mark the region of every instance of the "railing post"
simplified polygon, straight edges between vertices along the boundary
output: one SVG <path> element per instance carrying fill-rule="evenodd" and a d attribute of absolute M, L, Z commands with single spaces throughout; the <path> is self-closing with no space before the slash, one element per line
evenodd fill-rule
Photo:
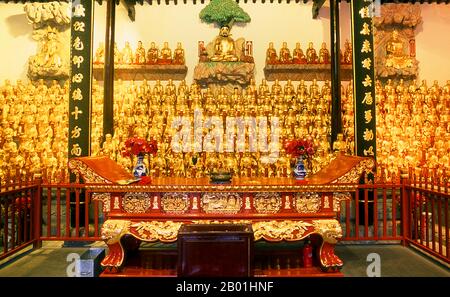
<path fill-rule="evenodd" d="M 34 201 L 32 205 L 34 205 L 34 208 L 32 209 L 33 213 L 33 248 L 37 249 L 42 247 L 41 235 L 41 231 L 42 219 L 41 199 L 42 187 L 41 189 L 42 181 L 42 175 L 40 174 L 35 174 L 34 179 L 37 184 L 37 188 L 36 189 L 33 197 Z"/>
<path fill-rule="evenodd" d="M 407 237 L 409 233 L 410 224 L 409 221 L 409 203 L 408 199 L 409 195 L 407 195 L 406 187 L 408 180 L 408 172 L 405 170 L 401 170 L 400 179 L 401 182 L 402 204 L 402 245 L 405 246 L 407 245 Z"/>

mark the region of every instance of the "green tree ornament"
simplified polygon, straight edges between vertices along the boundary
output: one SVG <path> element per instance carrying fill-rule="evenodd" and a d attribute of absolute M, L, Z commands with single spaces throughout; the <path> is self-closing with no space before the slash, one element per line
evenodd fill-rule
<path fill-rule="evenodd" d="M 217 23 L 220 27 L 227 26 L 231 29 L 232 25 L 236 22 L 247 23 L 251 21 L 250 16 L 233 0 L 212 0 L 205 8 L 201 10 L 199 16 L 202 21 L 208 23 Z"/>

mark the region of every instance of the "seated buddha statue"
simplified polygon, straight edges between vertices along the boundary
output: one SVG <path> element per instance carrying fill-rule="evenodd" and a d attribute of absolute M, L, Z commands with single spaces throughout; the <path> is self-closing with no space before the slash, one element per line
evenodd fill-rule
<path fill-rule="evenodd" d="M 129 42 L 127 41 L 125 44 L 125 46 L 122 53 L 122 60 L 124 64 L 132 64 L 134 61 L 133 53 Z"/>
<path fill-rule="evenodd" d="M 342 61 L 343 64 L 352 64 L 352 57 L 353 59 L 352 52 L 352 45 L 347 39 L 345 42 L 345 48 Z"/>
<path fill-rule="evenodd" d="M 214 42 L 214 54 L 211 58 L 211 61 L 238 61 L 238 57 L 236 56 L 236 52 L 234 40 L 230 36 L 231 34 L 229 33 L 230 29 L 228 26 L 223 26 L 220 30 L 219 36 L 217 36 Z"/>
<path fill-rule="evenodd" d="M 142 44 L 142 41 L 138 41 L 138 45 L 135 54 L 135 60 L 134 60 L 136 64 L 145 64 L 146 62 L 146 52 Z"/>
<path fill-rule="evenodd" d="M 185 55 L 184 50 L 182 47 L 181 42 L 179 42 L 177 43 L 177 47 L 174 51 L 173 64 L 185 65 Z"/>
<path fill-rule="evenodd" d="M 172 62 L 172 52 L 168 45 L 168 42 L 164 42 L 164 45 L 160 52 L 160 53 L 158 61 L 159 64 L 171 64 Z"/>
<path fill-rule="evenodd" d="M 105 55 L 104 57 L 105 52 L 105 49 L 104 42 L 100 42 L 99 45 L 99 46 L 96 51 L 95 54 L 94 64 L 102 64 L 104 63 Z"/>
<path fill-rule="evenodd" d="M 292 61 L 292 60 L 289 48 L 287 46 L 287 42 L 283 42 L 282 44 L 282 48 L 280 50 L 279 59 L 280 63 L 291 63 Z"/>
<path fill-rule="evenodd" d="M 278 61 L 277 53 L 274 47 L 274 46 L 273 42 L 270 42 L 269 45 L 269 47 L 266 52 L 266 64 L 276 64 Z"/>
<path fill-rule="evenodd" d="M 330 55 L 325 42 L 323 42 L 321 48 L 319 52 L 319 63 L 323 64 L 327 64 L 330 63 Z"/>
<path fill-rule="evenodd" d="M 148 49 L 147 54 L 147 58 L 146 60 L 148 64 L 156 64 L 158 59 L 159 53 L 159 51 L 155 44 L 155 42 L 151 42 L 150 48 Z"/>
<path fill-rule="evenodd" d="M 405 54 L 404 49 L 405 51 L 403 42 L 399 39 L 398 32 L 399 31 L 393 30 L 391 39 L 386 43 L 386 57 L 385 66 L 390 67 L 397 69 L 412 67 L 412 59 Z"/>
<path fill-rule="evenodd" d="M 313 43 L 311 42 L 309 42 L 309 45 L 307 51 L 306 49 L 306 53 L 307 63 L 309 64 L 313 64 L 317 63 L 318 57 L 317 58 L 317 53 L 313 46 Z"/>
<path fill-rule="evenodd" d="M 307 62 L 307 61 L 302 49 L 301 50 L 301 46 L 299 42 L 296 43 L 296 47 L 293 51 L 293 57 L 292 62 L 298 64 L 303 64 Z"/>

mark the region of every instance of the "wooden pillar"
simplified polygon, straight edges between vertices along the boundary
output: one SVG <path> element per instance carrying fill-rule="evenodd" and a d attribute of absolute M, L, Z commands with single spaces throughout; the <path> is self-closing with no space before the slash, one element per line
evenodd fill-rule
<path fill-rule="evenodd" d="M 370 156 L 376 159 L 376 115 L 374 61 L 374 49 L 373 26 L 372 18 L 373 12 L 372 0 L 351 1 L 352 31 L 353 55 L 353 79 L 354 113 L 355 148 L 357 156 Z"/>
<path fill-rule="evenodd" d="M 113 112 L 114 98 L 114 59 L 115 27 L 115 0 L 107 0 L 107 15 L 106 22 L 105 45 L 105 53 L 104 76 L 104 93 L 103 116 L 103 138 L 107 134 L 114 135 L 114 116 Z"/>
<path fill-rule="evenodd" d="M 334 141 L 336 141 L 338 133 L 342 133 L 341 94 L 340 64 L 340 36 L 339 13 L 339 0 L 330 0 L 330 33 L 331 63 L 331 85 L 332 103 L 331 126 L 331 149 L 333 146 Z"/>
<path fill-rule="evenodd" d="M 70 74 L 69 109 L 69 152 L 68 156 L 71 158 L 90 155 L 90 135 L 91 113 L 92 66 L 92 32 L 93 10 L 94 0 L 72 0 L 71 27 Z"/>

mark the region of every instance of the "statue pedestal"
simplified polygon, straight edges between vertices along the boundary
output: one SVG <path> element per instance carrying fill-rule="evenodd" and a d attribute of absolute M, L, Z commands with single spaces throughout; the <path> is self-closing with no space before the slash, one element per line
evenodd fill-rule
<path fill-rule="evenodd" d="M 132 64 L 132 65 L 119 64 L 115 66 L 114 73 L 115 79 L 130 80 L 166 80 L 170 79 L 177 80 L 181 80 L 185 79 L 187 73 L 187 69 L 186 65 L 178 65 L 174 64 L 160 65 L 157 64 L 153 65 L 148 64 L 136 65 Z M 104 64 L 93 64 L 93 75 L 95 79 L 99 81 L 103 81 Z"/>
<path fill-rule="evenodd" d="M 291 80 L 296 81 L 302 80 L 309 81 L 315 79 L 319 81 L 331 80 L 331 64 L 270 64 L 265 66 L 264 70 L 265 78 L 269 81 L 273 81 L 277 79 L 281 81 Z M 352 70 L 352 65 L 341 64 L 341 80 L 346 81 L 351 80 L 353 75 Z"/>
<path fill-rule="evenodd" d="M 255 68 L 254 63 L 238 62 L 201 62 L 194 68 L 194 80 L 203 88 L 209 87 L 214 91 L 223 86 L 228 93 L 232 93 L 234 88 L 236 87 L 240 89 L 247 87 L 251 79 L 254 78 Z"/>

